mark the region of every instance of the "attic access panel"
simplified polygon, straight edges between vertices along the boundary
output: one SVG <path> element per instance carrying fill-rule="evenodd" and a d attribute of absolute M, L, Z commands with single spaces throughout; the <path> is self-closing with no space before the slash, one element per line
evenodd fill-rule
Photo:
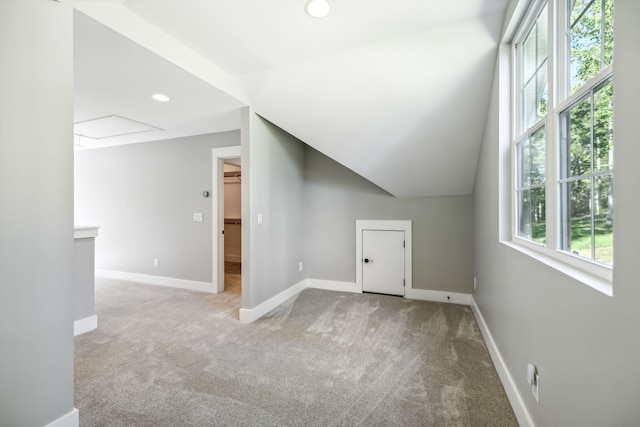
<path fill-rule="evenodd" d="M 74 126 L 74 134 L 80 136 L 95 139 L 101 139 L 113 137 L 153 131 L 163 131 L 163 129 L 117 115 L 112 115 L 75 123 Z"/>

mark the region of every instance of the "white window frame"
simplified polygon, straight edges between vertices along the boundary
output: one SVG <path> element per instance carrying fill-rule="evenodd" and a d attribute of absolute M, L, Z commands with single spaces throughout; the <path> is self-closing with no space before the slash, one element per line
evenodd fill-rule
<path fill-rule="evenodd" d="M 559 132 L 561 133 L 567 129 L 560 129 L 560 126 L 564 126 L 561 116 L 586 99 L 591 98 L 591 108 L 593 108 L 593 95 L 599 90 L 610 83 L 613 83 L 611 66 L 607 68 L 591 79 L 577 92 L 580 96 L 572 95 L 566 99 L 571 101 L 562 109 L 558 109 L 557 115 L 559 119 Z M 593 179 L 599 176 L 611 176 L 613 179 L 615 175 L 615 167 L 604 171 L 593 171 L 593 154 L 592 152 L 592 163 L 590 172 L 579 177 L 564 177 L 559 167 L 558 171 L 557 186 L 559 195 L 561 193 L 560 188 L 564 183 L 586 178 Z M 563 240 L 559 234 L 558 240 L 559 246 L 558 250 L 586 261 L 608 269 L 612 269 L 612 267 L 592 259 L 573 254 L 567 250 L 562 248 Z M 559 144 L 558 151 L 565 149 L 561 142 L 562 136 L 559 136 Z M 564 221 L 561 209 L 560 213 L 559 227 L 562 229 L 560 222 Z M 593 139 L 590 143 L 593 149 Z"/>
<path fill-rule="evenodd" d="M 518 50 L 535 24 L 539 15 L 547 4 L 548 19 L 547 28 L 552 28 L 553 0 L 539 0 L 533 1 L 515 35 L 512 50 L 513 99 L 511 147 L 512 153 L 512 169 L 513 173 L 512 182 L 512 241 L 531 250 L 549 254 L 548 248 L 556 242 L 549 242 L 549 236 L 556 233 L 550 233 L 549 227 L 553 225 L 554 221 L 550 221 L 550 215 L 553 211 L 550 207 L 555 199 L 550 192 L 550 168 L 553 164 L 549 159 L 554 157 L 553 152 L 553 146 L 550 146 L 550 135 L 554 129 L 552 121 L 554 98 L 554 88 L 548 74 L 548 108 L 546 118 L 539 121 L 527 129 L 523 129 L 521 108 L 522 104 L 521 87 L 521 67 L 519 63 L 521 59 Z M 519 168 L 517 153 L 517 146 L 519 142 L 535 133 L 543 126 L 545 130 L 546 141 L 545 152 L 545 186 L 546 219 L 547 217 L 546 230 L 547 237 L 545 245 L 519 236 L 519 202 L 515 192 L 518 187 Z M 553 37 L 548 37 L 547 62 L 548 71 L 555 69 L 553 50 Z"/>
<path fill-rule="evenodd" d="M 514 36 L 511 53 L 512 97 L 511 156 L 512 168 L 511 191 L 511 246 L 559 270 L 608 295 L 612 295 L 611 281 L 613 267 L 561 250 L 560 169 L 559 160 L 561 147 L 560 140 L 560 114 L 565 111 L 588 92 L 612 76 L 613 65 L 609 66 L 587 82 L 582 87 L 571 94 L 567 88 L 569 84 L 568 32 L 564 23 L 568 21 L 567 17 L 569 0 L 533 0 Z M 544 125 L 546 140 L 545 164 L 546 242 L 542 244 L 519 236 L 518 208 L 519 202 L 516 196 L 518 185 L 517 143 L 530 136 Z M 547 28 L 549 32 L 547 53 L 548 57 L 548 105 L 546 118 L 542 119 L 528 129 L 522 130 L 521 122 L 522 117 L 520 65 L 518 64 L 521 59 L 517 50 L 535 23 L 546 3 L 548 18 Z"/>

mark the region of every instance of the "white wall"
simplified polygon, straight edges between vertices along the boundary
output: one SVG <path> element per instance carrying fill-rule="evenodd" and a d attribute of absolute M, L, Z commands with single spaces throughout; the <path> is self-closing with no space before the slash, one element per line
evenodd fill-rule
<path fill-rule="evenodd" d="M 305 233 L 305 273 L 308 278 L 355 283 L 356 279 L 355 250 L 355 220 L 411 220 L 413 245 L 413 288 L 463 293 L 471 293 L 473 289 L 472 269 L 473 263 L 472 196 L 462 196 L 409 198 L 396 198 L 360 176 L 312 148 L 308 147 L 305 152 L 305 182 L 304 193 Z"/>
<path fill-rule="evenodd" d="M 640 233 L 640 199 L 637 194 L 640 183 L 637 162 L 639 156 L 637 103 L 640 98 L 640 83 L 637 72 L 640 67 L 640 25 L 640 3 L 635 0 L 615 0 L 615 68 L 614 72 L 615 108 L 615 177 L 616 181 L 615 262 L 612 298 L 607 296 L 499 242 L 501 219 L 508 220 L 510 167 L 508 155 L 509 139 L 504 130 L 509 117 L 508 105 L 499 102 L 509 100 L 503 78 L 510 72 L 505 62 L 494 83 L 492 100 L 479 162 L 474 195 L 475 250 L 475 273 L 479 285 L 474 297 L 536 425 L 541 426 L 636 426 L 640 417 L 640 364 L 640 324 L 638 268 Z M 540 403 L 536 403 L 525 380 L 527 362 L 536 363 L 541 377 Z M 508 46 L 502 52 L 508 54 Z"/>
<path fill-rule="evenodd" d="M 2 0 L 0 4 L 0 293 L 0 426 L 43 426 L 73 412 L 73 155 L 73 59 L 72 12 L 70 7 L 50 0 Z"/>
<path fill-rule="evenodd" d="M 75 151 L 75 220 L 77 225 L 96 225 L 101 227 L 96 242 L 96 268 L 211 283 L 212 269 L 212 197 L 203 198 L 202 191 L 212 191 L 212 148 L 240 145 L 240 133 L 235 131 L 176 139 L 119 146 L 92 150 Z M 195 212 L 203 214 L 204 222 L 193 222 Z M 159 259 L 159 268 L 152 267 L 154 258 Z"/>

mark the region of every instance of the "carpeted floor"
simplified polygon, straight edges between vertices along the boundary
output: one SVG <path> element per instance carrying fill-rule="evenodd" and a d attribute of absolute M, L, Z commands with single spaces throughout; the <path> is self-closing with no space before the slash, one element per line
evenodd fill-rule
<path fill-rule="evenodd" d="M 467 426 L 518 426 L 469 307 L 419 301 L 371 294 L 355 294 L 307 289 L 252 325 L 238 323 L 239 294 L 235 291 L 215 295 L 100 278 L 96 279 L 96 306 L 100 328 L 75 338 L 75 405 L 80 411 L 80 426 Z"/>

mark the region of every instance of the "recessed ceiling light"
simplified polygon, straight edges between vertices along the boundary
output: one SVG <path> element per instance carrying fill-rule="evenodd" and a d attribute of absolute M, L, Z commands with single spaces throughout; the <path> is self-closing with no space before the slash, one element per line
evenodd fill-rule
<path fill-rule="evenodd" d="M 170 100 L 170 99 L 167 95 L 161 94 L 155 94 L 151 97 L 155 100 L 161 102 L 169 102 Z"/>
<path fill-rule="evenodd" d="M 330 13 L 331 9 L 331 5 L 328 0 L 309 0 L 305 6 L 305 12 L 310 16 L 316 18 L 321 18 L 325 17 Z"/>

